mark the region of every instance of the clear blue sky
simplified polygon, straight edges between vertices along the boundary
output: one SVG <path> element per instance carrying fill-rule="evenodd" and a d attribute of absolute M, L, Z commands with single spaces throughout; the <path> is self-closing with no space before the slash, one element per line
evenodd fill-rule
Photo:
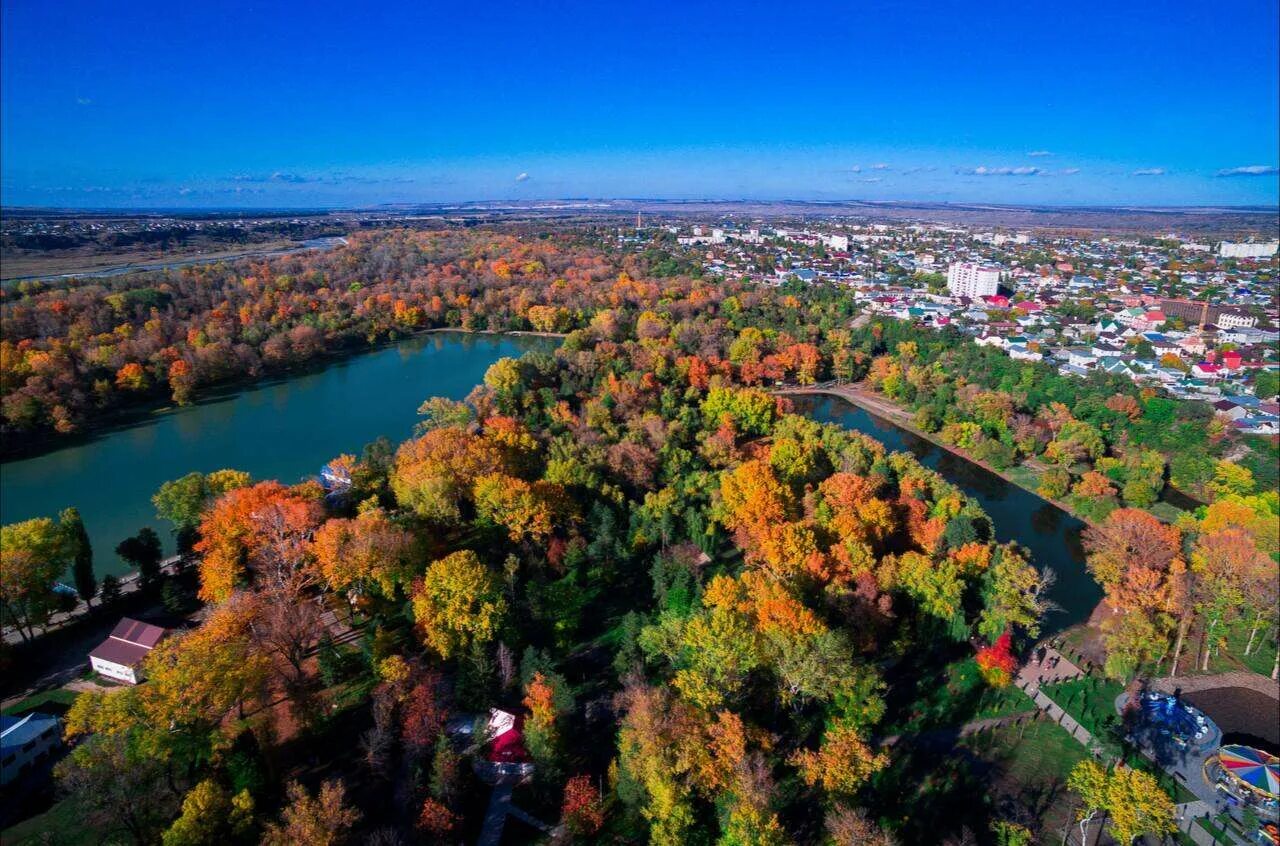
<path fill-rule="evenodd" d="M 1280 93 L 1277 0 L 1126 2 L 769 2 L 413 2 L 281 4 L 3 0 L 1 187 L 5 205 L 114 206 L 290 206 L 573 197 L 845 198 L 1055 203 L 1276 204 L 1280 189 Z"/>

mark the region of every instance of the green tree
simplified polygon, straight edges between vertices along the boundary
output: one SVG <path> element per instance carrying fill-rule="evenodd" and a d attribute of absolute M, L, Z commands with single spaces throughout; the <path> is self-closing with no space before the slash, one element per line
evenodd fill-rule
<path fill-rule="evenodd" d="M 74 585 L 80 598 L 89 606 L 97 591 L 97 582 L 93 564 L 93 553 L 89 537 L 78 510 L 72 506 L 61 513 L 59 523 L 66 536 L 67 542 L 72 560 L 72 572 Z"/>
<path fill-rule="evenodd" d="M 148 590 L 156 584 L 160 577 L 160 563 L 164 557 L 159 537 L 155 531 L 148 527 L 144 527 L 134 536 L 126 539 L 118 544 L 115 551 L 123 559 L 138 569 L 141 589 Z"/>
<path fill-rule="evenodd" d="M 158 516 L 174 524 L 176 531 L 190 530 L 198 526 L 203 511 L 210 501 L 230 490 L 248 486 L 251 480 L 249 474 L 242 471 L 225 469 L 206 474 L 192 472 L 176 480 L 164 483 L 153 497 L 152 501 Z"/>

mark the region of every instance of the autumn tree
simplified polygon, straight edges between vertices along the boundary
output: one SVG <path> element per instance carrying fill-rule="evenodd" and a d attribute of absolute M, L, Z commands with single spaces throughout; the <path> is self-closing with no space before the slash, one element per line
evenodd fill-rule
<path fill-rule="evenodd" d="M 200 524 L 200 539 L 195 548 L 203 555 L 200 566 L 201 581 L 200 596 L 207 601 L 222 601 L 229 597 L 234 589 L 252 577 L 277 583 L 289 581 L 302 570 L 310 549 L 309 539 L 322 514 L 317 501 L 275 482 L 264 482 L 248 487 L 232 489 L 219 497 L 208 510 Z"/>
<path fill-rule="evenodd" d="M 316 563 L 328 588 L 335 591 L 362 590 L 375 585 L 385 596 L 393 596 L 397 585 L 407 579 L 413 541 L 412 536 L 402 528 L 383 510 L 377 507 L 361 511 L 355 519 L 329 519 L 317 529 L 312 540 L 312 550 Z"/>
<path fill-rule="evenodd" d="M 853 807 L 841 802 L 835 802 L 826 814 L 825 823 L 827 837 L 826 846 L 896 846 L 896 840 L 872 820 L 863 809 Z"/>
<path fill-rule="evenodd" d="M 570 778 L 565 786 L 561 811 L 561 823 L 574 837 L 589 838 L 595 835 L 604 825 L 604 810 L 599 792 L 592 783 L 591 777 L 584 775 L 577 775 Z"/>
<path fill-rule="evenodd" d="M 463 506 L 469 503 L 474 484 L 480 478 L 503 470 L 502 454 L 497 445 L 485 438 L 454 427 L 442 427 L 428 432 L 419 438 L 405 442 L 397 452 L 390 484 L 399 503 L 426 519 L 438 522 L 457 521 L 461 519 Z"/>
<path fill-rule="evenodd" d="M 183 801 L 181 814 L 163 834 L 162 846 L 219 846 L 247 841 L 253 826 L 254 801 L 248 790 L 244 789 L 233 795 L 212 779 L 204 779 L 196 784 L 187 794 Z"/>
<path fill-rule="evenodd" d="M 495 637 L 506 608 L 499 579 L 483 565 L 478 556 L 470 550 L 463 550 L 436 561 L 429 566 L 423 579 L 415 584 L 412 597 L 414 616 L 427 646 L 447 660 L 466 650 L 474 643 L 487 643 Z"/>
<path fill-rule="evenodd" d="M 802 780 L 810 786 L 821 785 L 830 795 L 851 795 L 873 774 L 888 765 L 888 757 L 885 753 L 873 751 L 853 727 L 842 722 L 827 727 L 818 751 L 803 749 L 792 756 L 791 763 L 799 769 Z"/>
<path fill-rule="evenodd" d="M 64 571 L 70 558 L 66 533 L 49 518 L 35 518 L 0 528 L 0 607 L 6 624 L 13 625 L 25 640 L 29 640 L 36 628 L 44 625 L 56 609 L 59 601 L 52 587 Z"/>
<path fill-rule="evenodd" d="M 541 481 L 532 483 L 503 474 L 489 474 L 477 480 L 474 489 L 477 518 L 481 523 L 505 528 L 512 542 L 544 543 L 557 527 L 557 515 L 563 515 L 565 504 L 563 490 L 557 485 Z"/>
<path fill-rule="evenodd" d="M 163 762 L 137 750 L 125 735 L 94 735 L 75 745 L 67 756 L 57 763 L 54 770 L 60 788 L 68 794 L 68 806 L 80 823 L 104 831 L 123 831 L 139 846 L 155 842 L 177 809 L 181 794 L 173 789 Z"/>
<path fill-rule="evenodd" d="M 346 803 L 345 787 L 340 780 L 324 781 L 314 797 L 295 780 L 286 786 L 287 803 L 279 821 L 267 825 L 261 842 L 262 846 L 340 846 L 350 842 L 350 830 L 360 818 L 360 813 Z"/>
<path fill-rule="evenodd" d="M 523 703 L 529 712 L 524 731 L 530 754 L 544 770 L 554 769 L 560 750 L 560 723 L 566 713 L 573 706 L 566 682 L 556 674 L 539 670 L 533 673 L 526 685 Z"/>
<path fill-rule="evenodd" d="M 1081 806 L 1077 813 L 1083 843 L 1090 822 L 1100 814 L 1108 821 L 1110 833 L 1119 843 L 1129 844 L 1145 833 L 1161 837 L 1175 832 L 1173 802 L 1154 777 L 1143 771 L 1120 765 L 1111 770 L 1092 760 L 1085 760 L 1076 765 L 1068 777 L 1067 786 L 1081 797 Z"/>
<path fill-rule="evenodd" d="M 265 678 L 266 660 L 250 648 L 250 610 L 242 603 L 232 601 L 217 608 L 200 627 L 185 634 L 171 634 L 145 656 L 141 669 L 147 684 L 110 693 L 88 692 L 77 697 L 65 719 L 67 737 L 91 734 L 129 738 L 131 748 L 159 761 L 174 759 L 190 763 L 207 759 L 212 750 L 228 740 L 221 732 L 224 717 L 258 694 Z"/>

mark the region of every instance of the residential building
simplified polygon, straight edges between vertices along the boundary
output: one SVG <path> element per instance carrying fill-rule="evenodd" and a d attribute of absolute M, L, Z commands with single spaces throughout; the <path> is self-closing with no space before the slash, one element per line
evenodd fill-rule
<path fill-rule="evenodd" d="M 1274 256 L 1280 248 L 1280 242 L 1255 243 L 1251 242 L 1246 243 L 1230 242 L 1220 242 L 1218 252 L 1221 257 L 1238 258 L 1264 258 Z"/>
<path fill-rule="evenodd" d="M 7 785 L 28 772 L 32 767 L 46 760 L 54 749 L 61 745 L 61 722 L 56 716 L 34 712 L 20 716 L 0 715 L 0 785 Z"/>
<path fill-rule="evenodd" d="M 167 633 L 164 628 L 123 617 L 108 638 L 90 653 L 90 663 L 93 670 L 109 678 L 135 685 L 142 680 L 141 663 L 145 657 Z"/>
<path fill-rule="evenodd" d="M 997 294 L 1000 280 L 1000 268 L 982 265 L 972 262 L 957 262 L 949 265 L 947 276 L 948 291 L 954 296 L 976 299 Z"/>

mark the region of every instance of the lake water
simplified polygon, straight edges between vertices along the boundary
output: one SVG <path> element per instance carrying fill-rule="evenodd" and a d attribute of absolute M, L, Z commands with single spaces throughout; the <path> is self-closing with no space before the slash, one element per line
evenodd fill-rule
<path fill-rule="evenodd" d="M 1049 615 L 1044 624 L 1044 633 L 1049 634 L 1086 620 L 1103 595 L 1101 589 L 1086 572 L 1081 541 L 1083 522 L 1049 502 L 958 456 L 920 437 L 839 398 L 826 396 L 793 396 L 797 411 L 820 421 L 833 423 L 865 433 L 881 442 L 892 451 L 907 451 L 979 502 L 992 520 L 996 537 L 1001 542 L 1016 541 L 1030 552 L 1032 563 L 1039 568 L 1049 567 L 1057 574 L 1057 580 L 1048 596 L 1062 609 Z"/>
<path fill-rule="evenodd" d="M 38 456 L 0 464 L 0 521 L 5 524 L 40 516 L 54 517 L 68 505 L 79 508 L 94 547 L 96 569 L 102 574 L 127 572 L 113 550 L 118 542 L 150 524 L 172 549 L 169 524 L 156 518 L 150 499 L 162 483 L 195 470 L 208 472 L 225 467 L 247 471 L 256 479 L 276 479 L 291 483 L 316 475 L 323 464 L 340 453 L 358 453 L 365 444 L 383 435 L 397 443 L 410 435 L 420 403 L 431 395 L 461 399 L 481 381 L 488 366 L 503 356 L 517 357 L 530 349 L 555 349 L 557 340 L 532 337 L 437 333 L 418 336 L 383 349 L 339 361 L 322 370 L 212 398 L 189 407 L 160 412 L 133 426 L 106 431 L 91 439 Z"/>

